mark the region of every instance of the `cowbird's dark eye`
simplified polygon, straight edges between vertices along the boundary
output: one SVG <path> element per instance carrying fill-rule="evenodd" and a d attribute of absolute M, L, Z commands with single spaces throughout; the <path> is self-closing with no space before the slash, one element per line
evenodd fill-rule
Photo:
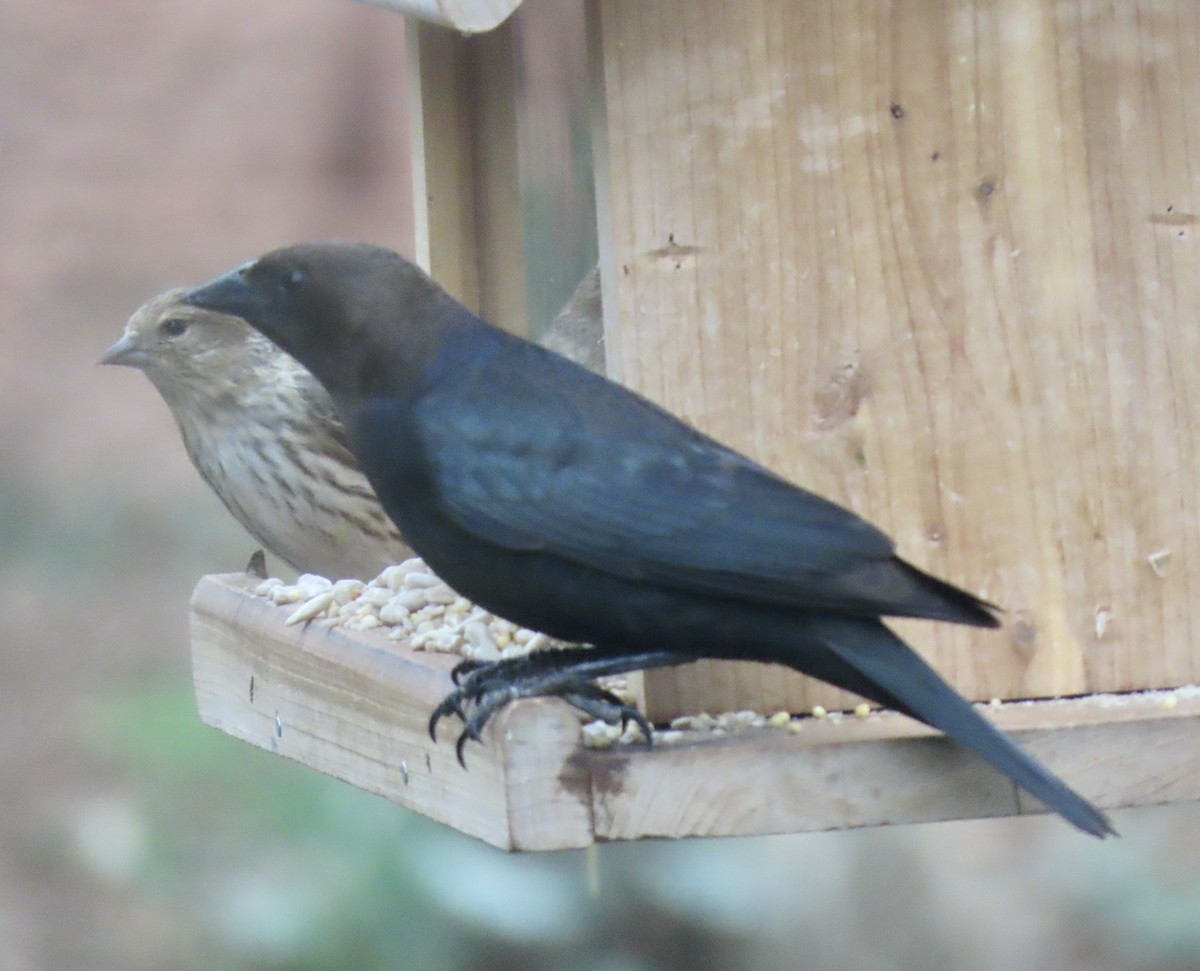
<path fill-rule="evenodd" d="M 188 326 L 187 321 L 177 318 L 169 318 L 160 325 L 160 331 L 167 336 L 173 338 L 178 337 L 184 333 Z"/>
<path fill-rule="evenodd" d="M 293 291 L 299 288 L 306 280 L 306 274 L 304 270 L 299 268 L 294 268 L 285 274 L 282 280 L 282 286 L 285 291 Z"/>

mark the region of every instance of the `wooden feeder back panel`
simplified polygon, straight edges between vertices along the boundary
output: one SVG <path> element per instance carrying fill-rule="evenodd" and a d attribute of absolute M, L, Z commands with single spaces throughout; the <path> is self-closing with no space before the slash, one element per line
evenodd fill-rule
<path fill-rule="evenodd" d="M 894 535 L 901 555 L 1004 606 L 1007 625 L 997 634 L 906 622 L 902 631 L 960 691 L 975 698 L 1047 696 L 1182 685 L 1198 679 L 1200 585 L 1200 278 L 1197 249 L 1200 177 L 1200 5 L 1188 0 L 1099 5 L 1086 0 L 846 3 L 835 0 L 751 0 L 730 5 L 675 0 L 602 0 L 595 21 L 606 151 L 598 158 L 610 367 L 626 383 L 799 483 L 849 506 Z M 672 692 L 713 707 L 844 705 L 846 696 L 773 669 L 746 669 L 733 679 L 700 666 L 646 676 L 651 714 L 670 713 Z"/>

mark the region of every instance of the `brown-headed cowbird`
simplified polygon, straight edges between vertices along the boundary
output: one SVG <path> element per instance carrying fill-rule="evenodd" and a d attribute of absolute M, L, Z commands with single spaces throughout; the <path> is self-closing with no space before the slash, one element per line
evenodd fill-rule
<path fill-rule="evenodd" d="M 132 366 L 145 372 L 172 411 L 191 462 L 235 518 L 259 543 L 297 570 L 333 578 L 354 577 L 365 580 L 412 555 L 357 466 L 327 392 L 306 369 L 239 318 L 182 303 L 183 289 L 174 289 L 149 300 L 132 315 L 121 338 L 101 356 L 100 363 Z M 588 273 L 542 339 L 547 345 L 595 369 L 603 370 L 603 338 L 597 269 Z"/>
<path fill-rule="evenodd" d="M 187 303 L 243 318 L 306 365 L 330 393 L 360 464 L 406 539 L 436 572 L 463 595 L 511 621 L 593 648 L 501 662 L 472 671 L 437 712 L 461 711 L 465 701 L 489 714 L 517 694 L 564 693 L 562 679 L 584 670 L 591 674 L 704 657 L 781 663 L 879 702 L 941 730 L 1080 828 L 1099 837 L 1114 832 L 1107 818 L 989 723 L 879 620 L 884 616 L 918 617 L 989 627 L 998 625 L 990 605 L 899 560 L 888 537 L 847 510 L 799 488 L 692 428 L 643 398 L 555 354 L 486 324 L 447 295 L 419 269 L 389 250 L 363 244 L 313 243 L 276 250 L 186 294 Z M 467 732 L 476 735 L 481 721 L 472 713 Z"/>

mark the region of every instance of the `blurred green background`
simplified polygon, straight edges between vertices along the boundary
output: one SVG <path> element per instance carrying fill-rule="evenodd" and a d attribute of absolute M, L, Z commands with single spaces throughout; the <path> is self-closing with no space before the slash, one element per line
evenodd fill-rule
<path fill-rule="evenodd" d="M 0 971 L 95 969 L 578 969 L 588 971 L 743 968 L 1200 969 L 1200 812 L 1194 804 L 1116 814 L 1124 839 L 1099 844 L 1050 819 L 945 824 L 852 833 L 684 844 L 642 843 L 538 857 L 508 857 L 382 801 L 226 738 L 200 725 L 190 696 L 186 602 L 199 575 L 241 568 L 253 547 L 190 469 L 165 406 L 140 374 L 92 366 L 140 301 L 169 286 L 198 281 L 265 249 L 301 238 L 355 237 L 406 247 L 410 232 L 402 18 L 344 0 L 59 0 L 0 0 L 0 560 Z"/>

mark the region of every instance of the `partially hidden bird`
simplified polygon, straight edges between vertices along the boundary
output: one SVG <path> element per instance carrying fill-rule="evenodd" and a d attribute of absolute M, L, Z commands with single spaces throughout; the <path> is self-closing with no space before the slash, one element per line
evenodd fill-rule
<path fill-rule="evenodd" d="M 992 725 L 882 622 L 881 617 L 913 617 L 985 627 L 999 626 L 994 606 L 901 560 L 887 535 L 846 509 L 805 490 L 705 435 L 634 392 L 478 318 L 397 253 L 366 243 L 304 243 L 275 250 L 183 295 L 184 303 L 243 319 L 302 363 L 328 391 L 359 464 L 408 544 L 456 591 L 505 619 L 591 648 L 548 652 L 484 665 L 468 672 L 431 720 L 474 705 L 464 736 L 476 738 L 484 720 L 514 697 L 555 693 L 594 711 L 613 700 L 579 678 L 712 657 L 780 664 L 873 700 L 943 732 L 1080 829 L 1099 837 L 1116 833 L 1107 817 Z"/>
<path fill-rule="evenodd" d="M 357 466 L 329 396 L 307 369 L 239 318 L 182 303 L 183 289 L 174 289 L 149 300 L 132 315 L 120 339 L 104 352 L 99 363 L 137 367 L 150 379 L 170 409 L 192 464 L 234 517 L 265 548 L 302 573 L 367 579 L 412 555 Z"/>
<path fill-rule="evenodd" d="M 264 548 L 301 573 L 367 580 L 412 555 L 357 465 L 328 393 L 307 369 L 237 316 L 197 308 L 182 301 L 184 290 L 177 287 L 153 298 L 133 312 L 120 338 L 100 356 L 99 363 L 137 368 L 150 379 L 171 411 L 192 464 L 230 512 Z M 604 353 L 598 270 L 593 266 L 541 338 L 543 343 L 591 368 L 603 370 Z"/>

